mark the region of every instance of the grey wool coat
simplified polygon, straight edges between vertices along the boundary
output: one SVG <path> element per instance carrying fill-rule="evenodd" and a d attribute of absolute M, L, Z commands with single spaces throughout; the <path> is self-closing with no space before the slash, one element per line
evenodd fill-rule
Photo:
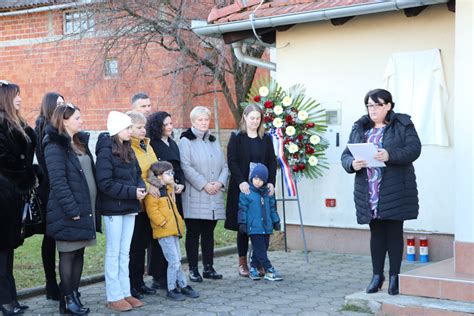
<path fill-rule="evenodd" d="M 193 129 L 188 129 L 181 134 L 181 138 L 179 144 L 181 163 L 185 178 L 186 188 L 182 195 L 184 219 L 197 219 L 214 220 L 225 219 L 224 194 L 224 189 L 227 184 L 228 174 L 228 167 L 220 146 L 215 137 L 208 133 L 202 135 L 197 131 Z M 213 195 L 208 194 L 204 189 L 206 183 L 220 181 L 224 186 L 217 194 Z"/>

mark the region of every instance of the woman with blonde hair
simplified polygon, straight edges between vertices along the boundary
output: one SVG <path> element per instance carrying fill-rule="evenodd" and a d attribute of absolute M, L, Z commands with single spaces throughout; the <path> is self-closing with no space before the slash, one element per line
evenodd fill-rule
<path fill-rule="evenodd" d="M 239 195 L 241 192 L 247 195 L 250 194 L 249 176 L 252 167 L 258 163 L 263 163 L 269 170 L 268 181 L 269 194 L 273 196 L 274 192 L 277 165 L 272 139 L 264 130 L 262 109 L 258 105 L 250 104 L 244 110 L 240 124 L 239 131 L 231 134 L 227 149 L 227 157 L 230 173 L 229 188 L 227 198 L 225 228 L 232 230 L 237 231 L 237 244 L 239 259 L 238 273 L 244 277 L 249 277 L 249 269 L 247 263 L 247 256 L 249 240 L 249 236 L 238 231 L 239 227 L 238 223 Z M 262 277 L 265 272 L 260 266 L 259 271 Z"/>
<path fill-rule="evenodd" d="M 216 272 L 213 266 L 214 246 L 214 230 L 218 220 L 225 219 L 224 202 L 224 188 L 227 184 L 228 174 L 228 168 L 221 147 L 209 130 L 211 114 L 207 107 L 197 106 L 191 111 L 190 116 L 192 127 L 182 133 L 179 145 L 181 156 L 181 166 L 184 172 L 186 189 L 182 194 L 184 216 L 187 230 L 186 239 L 186 249 L 190 272 L 190 280 L 194 282 L 202 282 L 202 278 L 221 279 L 222 275 Z M 201 244 L 203 264 L 204 268 L 202 277 L 198 270 L 198 258 L 199 240 Z"/>

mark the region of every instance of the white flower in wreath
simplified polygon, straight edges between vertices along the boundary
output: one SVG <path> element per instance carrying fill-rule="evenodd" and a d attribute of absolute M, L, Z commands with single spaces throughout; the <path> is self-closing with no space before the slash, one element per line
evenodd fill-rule
<path fill-rule="evenodd" d="M 312 135 L 310 138 L 310 143 L 314 145 L 318 144 L 320 141 L 320 137 L 316 135 Z"/>
<path fill-rule="evenodd" d="M 313 156 L 310 156 L 308 160 L 309 165 L 312 166 L 316 166 L 318 164 L 318 160 L 317 157 Z"/>
<path fill-rule="evenodd" d="M 273 112 L 277 115 L 279 115 L 283 113 L 283 108 L 280 106 L 276 106 L 273 108 Z"/>
<path fill-rule="evenodd" d="M 295 134 L 296 130 L 293 126 L 288 126 L 287 128 L 286 126 L 285 133 L 285 134 L 289 136 L 293 136 Z"/>
<path fill-rule="evenodd" d="M 308 117 L 309 116 L 307 112 L 303 110 L 302 110 L 298 112 L 298 117 L 301 121 L 305 121 Z"/>
<path fill-rule="evenodd" d="M 296 153 L 297 151 L 298 153 L 299 147 L 294 143 L 290 142 L 288 146 L 288 151 L 292 154 Z"/>
<path fill-rule="evenodd" d="M 265 86 L 263 86 L 259 88 L 259 95 L 263 97 L 264 97 L 268 96 L 269 92 L 269 89 Z"/>
<path fill-rule="evenodd" d="M 275 128 L 279 128 L 283 125 L 283 121 L 279 118 L 275 118 L 272 123 Z"/>
<path fill-rule="evenodd" d="M 292 98 L 288 96 L 285 96 L 282 101 L 283 106 L 287 107 L 291 105 L 293 102 Z"/>

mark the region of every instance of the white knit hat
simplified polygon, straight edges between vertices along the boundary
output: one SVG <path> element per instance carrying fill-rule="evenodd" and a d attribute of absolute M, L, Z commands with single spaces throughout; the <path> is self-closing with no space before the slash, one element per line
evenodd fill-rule
<path fill-rule="evenodd" d="M 116 111 L 111 111 L 108 116 L 107 123 L 107 128 L 110 136 L 113 136 L 132 125 L 132 123 L 131 118 L 127 115 L 123 113 Z"/>

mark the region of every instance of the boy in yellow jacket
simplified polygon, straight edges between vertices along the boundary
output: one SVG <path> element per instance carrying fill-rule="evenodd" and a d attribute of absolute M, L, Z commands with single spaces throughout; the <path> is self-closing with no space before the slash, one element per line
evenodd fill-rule
<path fill-rule="evenodd" d="M 166 161 L 159 161 L 151 165 L 148 175 L 148 180 L 150 184 L 160 189 L 160 197 L 158 198 L 148 195 L 145 199 L 145 208 L 151 223 L 154 239 L 158 239 L 159 244 L 168 263 L 167 276 L 167 297 L 172 300 L 182 301 L 187 297 L 195 298 L 199 297 L 198 292 L 194 290 L 187 284 L 185 275 L 181 269 L 181 258 L 179 240 L 182 236 L 184 232 L 184 222 L 177 209 L 174 197 L 174 173 L 172 164 Z M 177 285 L 179 286 L 180 290 L 178 290 Z"/>

